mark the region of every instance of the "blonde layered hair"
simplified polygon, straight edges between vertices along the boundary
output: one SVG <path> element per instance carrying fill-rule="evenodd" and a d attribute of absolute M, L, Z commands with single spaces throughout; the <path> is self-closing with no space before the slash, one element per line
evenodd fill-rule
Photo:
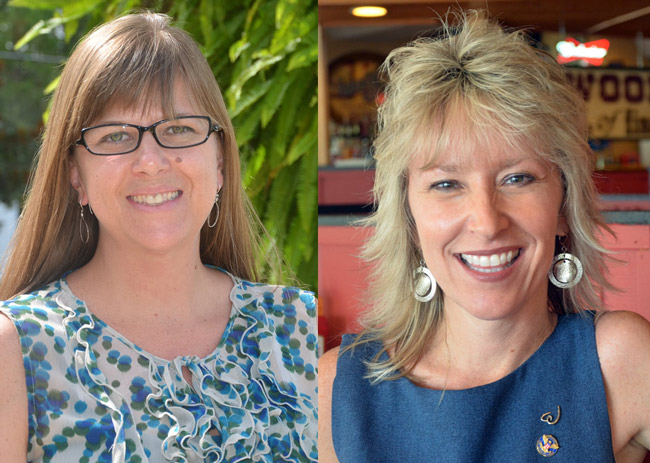
<path fill-rule="evenodd" d="M 13 238 L 0 286 L 0 300 L 31 291 L 71 270 L 81 267 L 91 259 L 97 247 L 99 224 L 86 206 L 85 218 L 90 228 L 90 242 L 83 244 L 80 235 L 80 207 L 77 194 L 69 181 L 69 160 L 82 128 L 91 125 L 109 105 L 116 104 L 145 111 L 154 106 L 161 107 L 165 117 L 174 117 L 174 83 L 178 78 L 183 81 L 191 103 L 223 128 L 222 142 L 224 184 L 220 193 L 220 216 L 214 229 L 204 225 L 201 231 L 200 252 L 203 263 L 221 267 L 242 278 L 256 280 L 255 257 L 259 244 L 259 221 L 242 187 L 239 156 L 233 127 L 215 77 L 194 40 L 184 31 L 170 25 L 170 18 L 162 14 L 145 12 L 123 16 L 96 28 L 79 43 L 67 62 L 54 95 L 51 110 L 28 189 L 26 202 Z"/>
<path fill-rule="evenodd" d="M 533 152 L 557 167 L 562 175 L 564 195 L 561 213 L 566 219 L 570 231 L 565 246 L 583 262 L 585 276 L 576 287 L 563 290 L 549 284 L 548 304 L 556 313 L 570 313 L 599 308 L 598 288 L 611 288 L 605 277 L 604 249 L 598 238 L 601 228 L 609 231 L 597 207 L 597 194 L 592 180 L 593 156 L 587 142 L 587 123 L 583 100 L 566 79 L 564 70 L 546 53 L 531 46 L 523 32 L 504 30 L 482 11 L 468 11 L 445 17 L 439 37 L 419 39 L 390 53 L 382 67 L 387 83 L 384 102 L 379 109 L 379 132 L 375 144 L 376 171 L 374 190 L 377 211 L 364 224 L 375 228 L 375 232 L 365 245 L 363 257 L 373 265 L 369 293 L 369 309 L 362 321 L 365 330 L 352 346 L 371 341 L 381 341 L 383 348 L 368 365 L 368 377 L 375 381 L 408 375 L 430 344 L 442 317 L 444 296 L 440 288 L 431 302 L 419 303 L 413 296 L 413 273 L 422 258 L 415 226 L 407 200 L 407 169 L 414 156 L 424 153 L 431 161 L 449 145 L 452 131 L 457 131 L 458 113 L 467 125 L 459 128 L 468 136 L 463 139 L 468 147 L 478 147 L 486 140 L 497 140 L 511 148 Z M 386 351 L 392 352 L 389 360 L 380 361 L 379 357 Z"/>

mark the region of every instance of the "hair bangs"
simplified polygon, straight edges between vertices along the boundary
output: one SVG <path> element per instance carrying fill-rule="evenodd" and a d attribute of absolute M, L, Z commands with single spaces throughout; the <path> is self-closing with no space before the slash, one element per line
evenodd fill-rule
<path fill-rule="evenodd" d="M 93 67 L 96 72 L 89 80 L 91 84 L 85 92 L 86 98 L 94 103 L 79 101 L 80 106 L 87 109 L 81 118 L 82 125 L 87 126 L 97 120 L 108 107 L 118 107 L 128 110 L 136 110 L 143 114 L 160 109 L 165 118 L 173 118 L 177 112 L 174 106 L 174 89 L 177 79 L 184 79 L 188 73 L 185 64 L 186 59 L 180 55 L 182 51 L 176 42 L 169 37 L 167 33 L 149 29 L 149 36 L 143 37 L 126 36 L 122 41 L 120 36 L 114 37 L 114 44 L 106 43 L 105 47 L 110 47 L 113 53 L 102 53 L 101 49 L 97 50 L 96 57 L 97 61 Z M 187 95 L 193 107 L 197 107 L 199 99 L 190 90 Z"/>
<path fill-rule="evenodd" d="M 427 169 L 434 166 L 441 153 L 451 154 L 464 152 L 488 155 L 487 146 L 494 146 L 495 141 L 506 150 L 542 155 L 544 151 L 538 142 L 538 137 L 532 127 L 525 130 L 509 125 L 507 120 L 486 101 L 490 97 L 485 95 L 469 95 L 456 92 L 444 105 L 433 107 L 418 125 L 412 137 L 410 160 L 418 157 L 420 168 Z"/>

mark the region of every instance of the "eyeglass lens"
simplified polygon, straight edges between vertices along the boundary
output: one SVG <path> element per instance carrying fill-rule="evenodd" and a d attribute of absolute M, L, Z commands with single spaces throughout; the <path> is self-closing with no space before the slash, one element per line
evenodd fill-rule
<path fill-rule="evenodd" d="M 139 143 L 141 134 L 137 127 L 125 124 L 110 124 L 87 129 L 84 133 L 84 140 L 90 151 L 96 154 L 119 154 L 135 150 Z M 184 117 L 163 122 L 153 128 L 155 132 L 155 137 L 161 146 L 169 148 L 179 148 L 188 147 L 202 143 L 207 139 L 210 129 L 210 123 L 207 118 L 199 117 Z"/>

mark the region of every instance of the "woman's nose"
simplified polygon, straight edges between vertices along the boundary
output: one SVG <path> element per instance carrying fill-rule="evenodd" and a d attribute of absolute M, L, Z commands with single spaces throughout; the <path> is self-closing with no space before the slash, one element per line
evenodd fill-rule
<path fill-rule="evenodd" d="M 491 191 L 483 191 L 478 194 L 474 195 L 470 198 L 469 213 L 469 230 L 482 236 L 488 239 L 493 239 L 508 226 L 508 218 L 504 206 L 503 201 L 499 196 L 497 192 Z"/>
<path fill-rule="evenodd" d="M 133 167 L 136 172 L 140 172 L 149 175 L 155 175 L 168 169 L 170 165 L 168 155 L 165 148 L 159 145 L 151 132 L 146 132 L 142 134 L 140 145 L 135 152 L 136 157 L 134 161 Z"/>

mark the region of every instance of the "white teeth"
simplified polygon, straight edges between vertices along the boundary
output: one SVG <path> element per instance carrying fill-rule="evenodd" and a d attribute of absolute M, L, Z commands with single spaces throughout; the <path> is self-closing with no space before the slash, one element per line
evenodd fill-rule
<path fill-rule="evenodd" d="M 174 192 L 160 193 L 153 195 L 137 195 L 131 196 L 131 199 L 137 203 L 150 205 L 151 206 L 157 206 L 174 199 L 178 197 L 180 192 L 178 191 L 172 191 Z"/>
<path fill-rule="evenodd" d="M 493 272 L 502 270 L 510 264 L 519 254 L 519 250 L 513 251 L 511 250 L 506 253 L 487 255 L 483 255 L 461 254 L 462 260 L 472 269 L 484 272 Z"/>

